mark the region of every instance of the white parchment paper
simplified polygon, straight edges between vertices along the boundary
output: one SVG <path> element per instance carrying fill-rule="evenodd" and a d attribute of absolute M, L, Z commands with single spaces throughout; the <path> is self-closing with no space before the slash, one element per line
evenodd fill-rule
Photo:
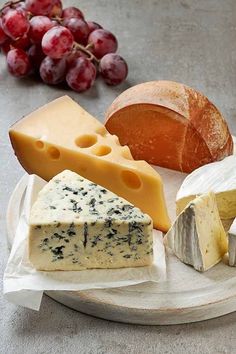
<path fill-rule="evenodd" d="M 36 310 L 39 310 L 44 290 L 62 290 L 75 291 L 92 289 L 111 288 L 132 285 L 149 281 L 158 282 L 166 280 L 166 273 L 165 250 L 163 244 L 161 232 L 154 231 L 154 261 L 152 266 L 146 267 L 127 268 L 117 269 L 100 269 L 77 271 L 54 271 L 50 272 L 38 271 L 34 269 L 28 260 L 27 254 L 28 226 L 28 220 L 31 207 L 37 197 L 37 195 L 46 182 L 35 175 L 31 175 L 29 178 L 23 205 L 9 258 L 4 275 L 4 295 L 12 303 Z"/>

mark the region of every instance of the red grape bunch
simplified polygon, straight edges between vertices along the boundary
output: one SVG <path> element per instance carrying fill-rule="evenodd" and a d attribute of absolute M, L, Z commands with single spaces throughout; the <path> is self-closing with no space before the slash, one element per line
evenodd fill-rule
<path fill-rule="evenodd" d="M 51 85 L 56 85 L 65 81 L 70 88 L 78 92 L 82 92 L 89 89 L 94 83 L 99 71 L 101 76 L 108 85 L 117 85 L 124 81 L 128 73 L 128 67 L 126 62 L 121 56 L 116 53 L 118 47 L 118 43 L 116 37 L 97 23 L 92 21 L 86 21 L 81 10 L 75 7 L 68 7 L 63 9 L 61 0 L 15 0 L 6 3 L 0 10 L 0 44 L 1 52 L 6 55 L 8 71 L 15 77 L 24 77 L 33 73 L 38 74 L 45 83 Z"/>

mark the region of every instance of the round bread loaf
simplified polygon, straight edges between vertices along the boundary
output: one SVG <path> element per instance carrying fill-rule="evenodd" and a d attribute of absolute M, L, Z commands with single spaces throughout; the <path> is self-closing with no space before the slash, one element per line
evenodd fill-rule
<path fill-rule="evenodd" d="M 188 173 L 205 164 L 222 159 L 227 156 L 233 154 L 233 141 L 226 122 L 224 118 L 217 108 L 201 93 L 183 84 L 170 81 L 154 81 L 140 84 L 130 88 L 116 98 L 107 111 L 105 126 L 110 133 L 118 136 L 122 145 L 128 145 L 134 158 L 144 160 L 152 164 Z"/>

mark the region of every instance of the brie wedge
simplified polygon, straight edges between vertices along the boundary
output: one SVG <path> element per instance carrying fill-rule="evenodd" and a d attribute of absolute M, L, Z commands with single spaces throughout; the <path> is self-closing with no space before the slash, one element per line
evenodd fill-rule
<path fill-rule="evenodd" d="M 228 247 L 227 237 L 220 219 L 217 207 L 215 195 L 211 192 L 193 199 L 180 214 L 175 221 L 171 228 L 166 235 L 168 244 L 178 258 L 183 262 L 192 266 L 197 270 L 202 272 L 207 270 L 219 262 L 227 251 Z"/>

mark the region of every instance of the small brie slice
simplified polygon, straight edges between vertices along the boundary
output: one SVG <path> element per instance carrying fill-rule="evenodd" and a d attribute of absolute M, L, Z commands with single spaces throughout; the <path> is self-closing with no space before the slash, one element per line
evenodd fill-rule
<path fill-rule="evenodd" d="M 220 219 L 215 197 L 214 193 L 210 192 L 209 193 L 201 195 L 190 202 L 177 218 L 171 228 L 166 235 L 167 237 L 168 244 L 178 258 L 183 262 L 192 266 L 197 270 L 202 272 L 207 270 L 219 262 L 227 251 L 228 247 L 227 237 Z"/>

